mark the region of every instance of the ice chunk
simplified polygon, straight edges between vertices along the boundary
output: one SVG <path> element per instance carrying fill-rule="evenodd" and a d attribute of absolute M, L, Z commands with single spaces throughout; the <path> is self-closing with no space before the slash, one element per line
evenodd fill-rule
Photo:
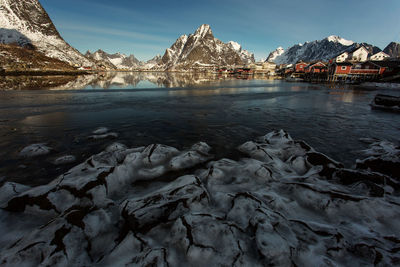
<path fill-rule="evenodd" d="M 57 165 L 69 164 L 74 162 L 76 161 L 76 157 L 72 155 L 66 155 L 61 157 L 60 157 L 55 160 L 54 159 L 54 164 Z"/>
<path fill-rule="evenodd" d="M 48 154 L 51 152 L 52 148 L 48 147 L 45 143 L 40 143 L 36 144 L 33 144 L 26 147 L 20 151 L 19 155 L 23 157 L 34 157 Z"/>

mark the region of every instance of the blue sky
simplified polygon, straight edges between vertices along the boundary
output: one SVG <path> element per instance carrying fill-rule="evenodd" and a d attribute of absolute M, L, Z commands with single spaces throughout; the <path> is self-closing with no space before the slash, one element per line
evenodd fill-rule
<path fill-rule="evenodd" d="M 134 54 L 139 60 L 147 60 L 158 54 L 163 54 L 180 35 L 193 33 L 200 24 L 210 24 L 215 36 L 225 42 L 233 40 L 241 44 L 243 48 L 255 53 L 257 59 L 268 57 L 268 53 L 279 46 L 286 48 L 294 44 L 321 39 L 331 35 L 337 35 L 358 42 L 366 42 L 376 45 L 382 49 L 391 41 L 400 42 L 400 0 L 234 0 L 206 0 L 200 1 L 166 0 L 67 0 L 39 0 L 48 13 L 65 40 L 80 51 L 103 49 L 110 53 L 121 52 L 127 54 Z"/>

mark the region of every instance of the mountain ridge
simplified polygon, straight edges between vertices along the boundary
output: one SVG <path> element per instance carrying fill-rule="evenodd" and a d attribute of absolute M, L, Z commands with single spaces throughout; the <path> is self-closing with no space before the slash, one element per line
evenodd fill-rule
<path fill-rule="evenodd" d="M 327 61 L 340 54 L 344 52 L 348 52 L 353 50 L 359 47 L 364 46 L 368 50 L 371 55 L 381 51 L 381 49 L 373 45 L 366 43 L 357 43 L 340 37 L 335 35 L 331 35 L 321 40 L 317 40 L 294 45 L 285 50 L 281 47 L 270 53 L 266 61 L 272 61 L 278 64 L 291 64 L 295 63 L 299 61 L 305 61 L 307 62 L 319 60 L 323 60 Z"/>
<path fill-rule="evenodd" d="M 101 49 L 99 49 L 93 53 L 88 50 L 85 54 L 86 57 L 90 59 L 96 61 L 97 66 L 102 66 L 106 68 L 113 69 L 133 70 L 140 69 L 150 69 L 154 67 L 161 59 L 161 55 L 157 55 L 151 59 L 147 61 L 140 61 L 133 55 L 135 54 L 127 55 L 119 52 L 111 54 L 106 52 Z"/>
<path fill-rule="evenodd" d="M 392 42 L 388 44 L 383 51 L 391 57 L 396 58 L 400 58 L 400 43 L 394 42 Z"/>

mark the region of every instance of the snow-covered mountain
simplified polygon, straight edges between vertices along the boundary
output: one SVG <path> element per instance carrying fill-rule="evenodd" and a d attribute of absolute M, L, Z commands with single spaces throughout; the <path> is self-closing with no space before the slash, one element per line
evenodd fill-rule
<path fill-rule="evenodd" d="M 383 50 L 383 51 L 391 57 L 394 58 L 399 58 L 400 56 L 400 43 L 392 42 Z"/>
<path fill-rule="evenodd" d="M 58 32 L 48 15 L 41 5 L 38 0 L 0 0 L 0 43 L 7 44 L 14 43 L 24 47 L 35 47 L 37 51 L 44 53 L 48 57 L 59 59 L 72 65 L 87 66 L 93 66 L 93 62 L 86 58 L 78 51 L 65 42 Z"/>
<path fill-rule="evenodd" d="M 111 66 L 118 69 L 137 69 L 141 64 L 141 63 L 134 55 L 130 55 L 128 56 L 124 54 L 120 53 L 110 54 L 103 51 L 103 50 L 100 49 L 93 53 L 89 51 L 87 51 L 85 55 L 86 57 L 96 61 L 99 64 L 103 63 L 106 67 Z"/>
<path fill-rule="evenodd" d="M 297 44 L 291 47 L 284 51 L 281 47 L 274 51 L 270 53 L 267 61 L 272 61 L 278 64 L 291 64 L 295 63 L 299 61 L 304 61 L 308 62 L 318 60 L 328 60 L 346 51 L 350 51 L 355 49 L 363 45 L 371 54 L 381 51 L 378 47 L 365 43 L 356 43 L 352 41 L 344 39 L 338 36 L 332 35 L 322 40 L 318 40 L 301 44 Z"/>
<path fill-rule="evenodd" d="M 161 60 L 162 58 L 160 54 L 157 55 L 153 58 L 147 61 L 142 63 L 140 67 L 142 69 L 151 69 L 155 67 Z"/>
<path fill-rule="evenodd" d="M 231 41 L 227 43 L 230 47 L 238 53 L 242 60 L 244 64 L 250 64 L 255 62 L 254 54 L 246 50 L 242 49 L 242 47 L 239 43 L 232 41 Z"/>
<path fill-rule="evenodd" d="M 177 39 L 175 43 L 171 47 L 167 49 L 159 64 L 154 69 L 167 70 L 187 70 L 191 68 L 200 68 L 218 66 L 227 66 L 242 65 L 247 63 L 247 59 L 251 54 L 243 51 L 238 43 L 229 43 L 227 44 L 214 37 L 213 33 L 209 25 L 203 24 L 198 28 L 194 34 L 187 35 L 183 35 Z"/>
<path fill-rule="evenodd" d="M 275 51 L 271 52 L 265 61 L 270 62 L 274 62 L 277 58 L 278 57 L 282 55 L 285 51 L 282 47 L 278 47 Z"/>

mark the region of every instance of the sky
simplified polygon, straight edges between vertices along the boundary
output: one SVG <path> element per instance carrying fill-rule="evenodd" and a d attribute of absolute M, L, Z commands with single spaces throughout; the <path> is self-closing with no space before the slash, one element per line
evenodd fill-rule
<path fill-rule="evenodd" d="M 209 24 L 216 38 L 224 42 L 235 41 L 241 44 L 243 48 L 254 53 L 257 60 L 267 57 L 270 52 L 281 46 L 285 49 L 295 44 L 322 39 L 331 35 L 337 35 L 343 38 L 357 42 L 366 42 L 384 49 L 391 41 L 400 42 L 400 0 L 245 0 L 210 0 L 194 1 L 170 0 L 39 0 L 48 13 L 60 33 L 67 42 L 83 53 L 100 49 L 110 53 L 134 54 L 139 60 L 148 60 L 159 54 L 163 54 L 181 35 L 193 33 L 202 24 Z"/>

